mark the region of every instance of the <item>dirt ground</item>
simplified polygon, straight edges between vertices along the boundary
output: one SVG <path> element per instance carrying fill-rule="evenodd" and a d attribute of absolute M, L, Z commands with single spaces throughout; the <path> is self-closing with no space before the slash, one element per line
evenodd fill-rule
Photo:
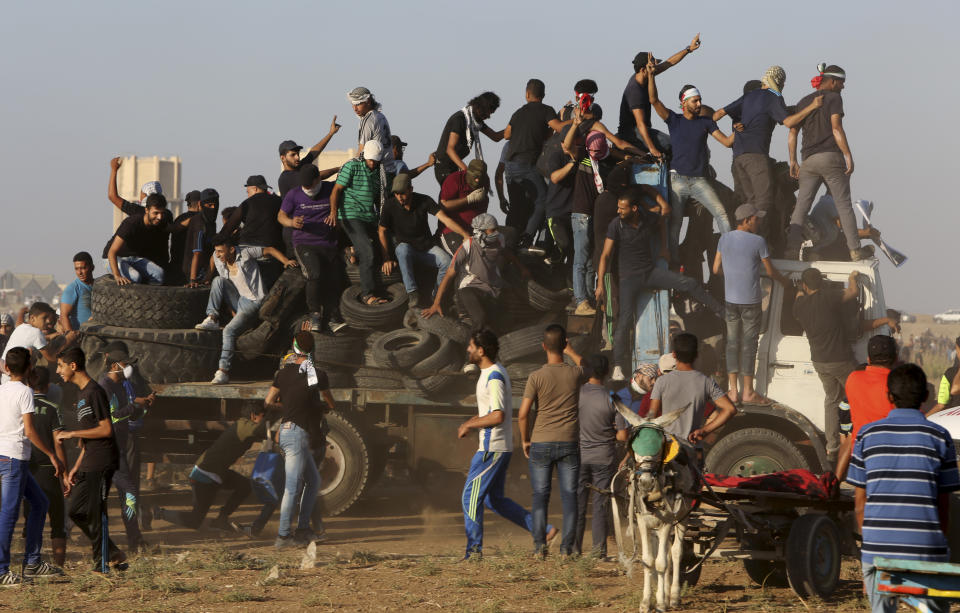
<path fill-rule="evenodd" d="M 0 590 L 0 609 L 36 611 L 142 611 L 385 610 L 522 611 L 637 610 L 641 597 L 642 571 L 629 578 L 616 562 L 584 559 L 566 561 L 554 556 L 540 562 L 532 558 L 529 534 L 489 512 L 486 516 L 485 556 L 481 562 L 460 562 L 465 541 L 457 491 L 447 490 L 443 503 L 429 502 L 435 496 L 402 477 L 385 476 L 369 495 L 344 515 L 326 520 L 329 541 L 317 546 L 315 560 L 304 560 L 305 550 L 275 550 L 276 514 L 261 539 L 252 539 L 207 528 L 192 532 L 157 520 L 146 536 L 154 551 L 131 557 L 129 571 L 103 576 L 90 571 L 89 546 L 76 529 L 68 547 L 67 580 Z M 683 594 L 681 611 L 863 611 L 867 606 L 860 596 L 859 563 L 851 559 L 844 563 L 839 590 L 829 602 L 803 602 L 788 588 L 762 587 L 751 582 L 738 561 L 710 560 L 705 564 L 699 584 Z M 182 485 L 168 491 L 143 494 L 146 503 L 182 509 L 189 503 L 189 490 Z M 111 501 L 111 526 L 118 545 L 125 545 L 116 501 Z M 246 504 L 233 516 L 236 521 L 251 522 L 258 508 Z M 14 542 L 15 565 L 23 544 Z M 550 518 L 560 516 L 554 500 Z M 611 538 L 609 552 L 616 552 Z M 518 500 L 527 505 L 530 496 Z"/>

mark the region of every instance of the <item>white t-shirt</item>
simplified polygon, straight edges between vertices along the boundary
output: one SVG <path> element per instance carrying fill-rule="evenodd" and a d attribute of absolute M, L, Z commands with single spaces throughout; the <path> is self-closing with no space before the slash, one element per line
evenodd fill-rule
<path fill-rule="evenodd" d="M 47 342 L 46 338 L 41 330 L 27 323 L 24 323 L 14 329 L 9 338 L 3 354 L 0 358 L 5 360 L 7 352 L 12 348 L 17 347 L 21 347 L 40 350 L 47 346 Z"/>
<path fill-rule="evenodd" d="M 24 433 L 23 414 L 35 412 L 32 390 L 20 381 L 11 381 L 0 385 L 0 456 L 26 461 L 30 459 L 31 453 L 31 445 Z"/>
<path fill-rule="evenodd" d="M 503 411 L 504 420 L 500 425 L 479 429 L 479 444 L 478 451 L 511 452 L 513 448 L 512 415 L 512 400 L 510 379 L 504 367 L 499 364 L 495 364 L 488 368 L 482 369 L 476 387 L 476 394 L 479 416 L 483 417 L 496 410 Z"/>

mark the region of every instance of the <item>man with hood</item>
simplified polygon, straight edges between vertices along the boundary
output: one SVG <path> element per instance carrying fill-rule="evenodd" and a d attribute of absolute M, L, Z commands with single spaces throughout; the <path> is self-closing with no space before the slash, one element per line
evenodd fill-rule
<path fill-rule="evenodd" d="M 200 213 L 191 218 L 187 227 L 187 233 L 182 260 L 183 264 L 183 273 L 187 278 L 189 287 L 197 287 L 207 275 L 207 268 L 212 252 L 211 240 L 216 233 L 216 223 L 219 210 L 219 195 L 216 189 L 208 188 L 201 191 L 200 202 Z"/>

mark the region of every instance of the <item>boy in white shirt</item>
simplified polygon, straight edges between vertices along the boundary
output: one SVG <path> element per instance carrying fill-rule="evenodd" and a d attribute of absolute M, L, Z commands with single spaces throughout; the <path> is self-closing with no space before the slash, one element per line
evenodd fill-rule
<path fill-rule="evenodd" d="M 53 327 L 56 320 L 56 312 L 49 304 L 42 302 L 34 302 L 28 311 L 26 321 L 13 330 L 0 357 L 0 361 L 5 361 L 7 354 L 12 348 L 21 347 L 30 350 L 37 350 L 50 364 L 55 364 L 57 351 L 52 348 L 43 330 Z M 75 332 L 63 337 L 57 337 L 58 341 L 62 340 L 71 341 L 75 336 Z M 1 368 L 2 375 L 2 382 L 6 383 L 10 378 Z M 62 343 L 58 342 L 54 345 L 62 347 Z"/>

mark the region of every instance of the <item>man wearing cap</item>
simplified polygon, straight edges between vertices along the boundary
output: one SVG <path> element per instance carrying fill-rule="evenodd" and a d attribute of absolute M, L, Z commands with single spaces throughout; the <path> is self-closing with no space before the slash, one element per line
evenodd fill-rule
<path fill-rule="evenodd" d="M 353 89 L 347 93 L 347 97 L 356 115 L 360 118 L 358 130 L 358 141 L 357 152 L 360 157 L 363 153 L 366 142 L 373 140 L 378 141 L 383 152 L 382 162 L 393 162 L 393 144 L 389 124 L 385 116 L 380 110 L 382 106 L 375 98 L 368 88 L 360 86 Z"/>
<path fill-rule="evenodd" d="M 430 230 L 428 216 L 435 215 L 440 222 L 456 229 L 465 240 L 471 236 L 451 219 L 433 199 L 423 194 L 413 192 L 411 177 L 406 174 L 400 174 L 393 180 L 392 189 L 393 197 L 387 200 L 380 214 L 378 232 L 383 261 L 382 269 L 384 274 L 391 274 L 395 266 L 399 266 L 410 305 L 419 307 L 420 296 L 414 268 L 418 264 L 437 269 L 436 286 L 428 293 L 431 300 L 436 289 L 442 282 L 451 260 L 450 255 L 437 245 Z M 395 259 L 390 254 L 390 237 L 388 233 L 393 236 Z"/>
<path fill-rule="evenodd" d="M 669 230 L 671 260 L 675 262 L 679 259 L 679 239 L 686 204 L 692 199 L 700 203 L 714 218 L 720 235 L 730 231 L 730 223 L 723 204 L 707 178 L 710 155 L 707 145 L 707 135 L 711 136 L 725 147 L 733 146 L 734 138 L 723 133 L 712 119 L 701 116 L 701 93 L 694 85 L 683 85 L 679 95 L 682 114 L 678 114 L 668 108 L 659 100 L 655 76 L 655 65 L 651 60 L 648 66 L 648 90 L 651 106 L 668 126 L 672 153 L 671 164 L 670 199 L 671 211 Z"/>
<path fill-rule="evenodd" d="M 166 200 L 162 194 L 154 193 L 146 197 L 146 206 L 140 209 L 140 214 L 130 216 L 120 224 L 107 252 L 107 257 L 114 278 L 119 285 L 126 285 L 132 283 L 147 283 L 160 286 L 164 282 L 168 253 L 168 240 L 170 229 L 165 219 L 170 216 Z"/>
<path fill-rule="evenodd" d="M 669 147 L 669 138 L 661 132 L 651 128 L 651 104 L 646 80 L 650 73 L 648 67 L 651 62 L 652 52 L 639 52 L 633 60 L 634 73 L 629 79 L 622 96 L 619 115 L 619 126 L 617 135 L 635 145 L 642 147 L 658 158 L 663 157 L 661 150 Z M 698 32 L 689 45 L 666 60 L 655 64 L 654 72 L 658 74 L 664 72 L 700 47 L 700 37 Z"/>
<path fill-rule="evenodd" d="M 328 134 L 301 158 L 300 153 L 303 147 L 291 140 L 286 140 L 279 144 L 279 154 L 283 170 L 278 178 L 277 183 L 281 199 L 291 189 L 299 186 L 297 174 L 302 165 L 311 164 L 325 148 L 334 134 L 338 132 L 341 126 L 336 124 L 336 114 L 332 120 Z M 338 169 L 329 169 L 322 172 L 327 173 L 323 178 L 335 175 Z"/>
<path fill-rule="evenodd" d="M 393 160 L 383 162 L 387 175 L 397 176 L 401 173 L 408 174 L 412 180 L 417 177 L 423 172 L 434 165 L 436 160 L 435 153 L 431 152 L 428 158 L 427 162 L 413 169 L 409 168 L 403 159 L 404 151 L 408 144 L 396 135 L 391 135 L 391 148 L 393 155 Z"/>
<path fill-rule="evenodd" d="M 113 478 L 120 501 L 122 519 L 126 534 L 128 551 L 133 552 L 147 548 L 138 524 L 142 509 L 139 497 L 140 485 L 140 464 L 136 436 L 130 430 L 130 422 L 141 419 L 154 401 L 154 395 L 138 398 L 130 380 L 136 359 L 130 356 L 125 345 L 118 343 L 106 356 L 107 370 L 97 379 L 108 398 L 113 435 L 119 452 L 118 466 Z"/>
<path fill-rule="evenodd" d="M 768 68 L 761 80 L 761 87 L 744 93 L 741 97 L 713 114 L 714 122 L 727 115 L 743 124 L 743 130 L 734 132 L 732 172 L 736 194 L 742 203 L 751 202 L 757 209 L 771 213 L 776 193 L 776 184 L 769 152 L 773 130 L 778 123 L 792 129 L 819 106 L 822 101 L 814 99 L 797 106 L 798 112 L 789 115 L 782 93 L 785 84 L 786 74 L 782 67 L 774 65 Z M 778 219 L 769 219 L 761 223 L 760 232 L 765 238 L 779 240 L 782 223 L 777 214 Z"/>
<path fill-rule="evenodd" d="M 813 100 L 820 100 L 822 108 L 810 114 L 791 128 L 788 140 L 791 176 L 799 181 L 799 189 L 788 232 L 786 257 L 797 260 L 803 237 L 803 225 L 821 184 L 825 184 L 833 198 L 852 261 L 868 259 L 874 251 L 860 246 L 860 239 L 850 193 L 850 176 L 854 170 L 854 163 L 842 122 L 844 113 L 841 93 L 845 83 L 845 72 L 838 66 L 832 65 L 820 68 L 820 80 L 815 91 L 801 99 L 798 105 L 812 104 Z M 796 151 L 798 134 L 802 128 L 803 134 L 801 153 L 803 158 L 803 164 L 798 166 Z"/>
<path fill-rule="evenodd" d="M 183 273 L 187 278 L 189 287 L 197 287 L 207 275 L 207 269 L 212 253 L 211 239 L 216 233 L 216 224 L 219 207 L 219 195 L 216 189 L 206 188 L 201 193 L 199 214 L 190 219 L 187 229 L 187 237 L 184 245 L 183 262 Z"/>
<path fill-rule="evenodd" d="M 321 180 L 319 171 L 315 165 L 306 165 L 300 169 L 299 187 L 290 190 L 284 198 L 276 219 L 284 227 L 291 228 L 294 251 L 306 281 L 306 300 L 309 313 L 311 329 L 318 332 L 327 327 L 334 333 L 345 325 L 340 319 L 338 307 L 340 292 L 340 276 L 337 251 L 337 238 L 335 228 L 327 223 L 330 212 L 330 197 L 335 185 L 331 182 Z"/>
<path fill-rule="evenodd" d="M 283 228 L 278 220 L 282 199 L 278 195 L 271 192 L 263 175 L 250 175 L 244 185 L 248 197 L 236 208 L 221 230 L 224 234 L 231 235 L 239 228 L 236 238 L 239 245 L 248 246 L 283 248 L 282 232 Z"/>
<path fill-rule="evenodd" d="M 350 240 L 357 258 L 362 290 L 361 300 L 368 305 L 385 303 L 384 299 L 376 295 L 377 284 L 373 243 L 377 234 L 376 226 L 383 190 L 381 167 L 384 152 L 379 140 L 371 140 L 366 143 L 363 158 L 354 158 L 343 165 L 330 195 L 330 212 L 326 223 L 332 227 L 339 223 Z"/>
<path fill-rule="evenodd" d="M 467 165 L 467 169 L 451 173 L 444 181 L 440 194 L 440 204 L 453 222 L 463 229 L 471 228 L 472 219 L 488 210 L 490 184 L 486 163 L 479 159 L 474 159 Z M 445 225 L 441 230 L 441 246 L 451 255 L 455 254 L 462 241 L 462 234 L 449 225 Z"/>
<path fill-rule="evenodd" d="M 713 265 L 713 274 L 723 274 L 725 286 L 726 364 L 729 379 L 728 396 L 733 403 L 770 404 L 769 400 L 754 391 L 754 371 L 762 314 L 762 292 L 760 284 L 761 263 L 768 277 L 781 283 L 789 291 L 793 291 L 790 282 L 773 267 L 766 241 L 758 232 L 760 220 L 767 212 L 757 209 L 753 204 L 747 203 L 736 208 L 737 229 L 721 235 Z M 742 397 L 737 393 L 739 376 L 743 377 Z"/>
<path fill-rule="evenodd" d="M 218 276 L 212 280 L 205 318 L 195 329 L 214 331 L 220 330 L 219 320 L 221 308 L 226 307 L 235 314 L 227 325 L 223 327 L 223 338 L 219 367 L 211 383 L 216 385 L 229 383 L 229 374 L 236 343 L 236 338 L 257 319 L 260 306 L 265 297 L 266 293 L 258 261 L 265 254 L 278 260 L 286 267 L 297 266 L 295 262 L 273 247 L 250 247 L 238 248 L 232 238 L 219 234 L 212 239 L 214 252 L 209 265 L 208 276 L 204 283 L 210 282 L 210 276 L 215 271 Z"/>
<path fill-rule="evenodd" d="M 73 262 L 76 279 L 65 287 L 61 295 L 59 320 L 62 332 L 66 333 L 76 330 L 91 317 L 91 302 L 94 266 L 91 254 L 82 250 L 73 256 Z"/>

